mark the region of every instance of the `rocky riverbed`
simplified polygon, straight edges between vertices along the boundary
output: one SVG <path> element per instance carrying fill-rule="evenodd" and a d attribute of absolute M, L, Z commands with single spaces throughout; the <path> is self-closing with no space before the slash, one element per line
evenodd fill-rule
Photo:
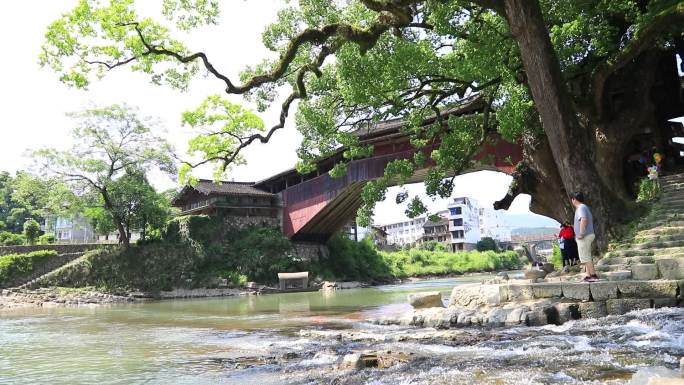
<path fill-rule="evenodd" d="M 177 288 L 172 290 L 155 293 L 132 290 L 115 293 L 106 293 L 91 287 L 79 288 L 47 287 L 34 289 L 22 288 L 0 289 L 0 310 L 5 310 L 21 308 L 44 307 L 51 307 L 86 306 L 90 307 L 102 305 L 149 302 L 157 300 L 201 298 L 226 297 L 278 293 L 277 289 L 262 285 L 254 285 L 253 287 L 235 288 Z M 329 291 L 355 289 L 370 286 L 358 281 L 343 282 L 325 281 L 318 284 L 321 291 Z"/>
<path fill-rule="evenodd" d="M 374 320 L 376 324 L 430 327 L 443 329 L 473 326 L 485 326 L 492 327 L 521 325 L 540 326 L 551 324 L 559 325 L 572 320 L 604 317 L 610 315 L 621 315 L 634 310 L 667 307 L 676 307 L 684 304 L 684 280 L 652 280 L 642 281 L 632 280 L 595 282 L 591 283 L 579 282 L 571 276 L 572 280 L 558 278 L 541 282 L 537 279 L 533 280 L 492 280 L 478 284 L 461 285 L 454 288 L 448 300 L 448 307 L 444 306 L 441 294 L 437 292 L 414 294 L 408 298 L 415 310 L 401 314 Z"/>

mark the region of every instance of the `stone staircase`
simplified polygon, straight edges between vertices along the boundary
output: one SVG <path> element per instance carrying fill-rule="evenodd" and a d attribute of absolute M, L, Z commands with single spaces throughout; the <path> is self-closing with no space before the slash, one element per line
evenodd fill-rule
<path fill-rule="evenodd" d="M 71 257 L 63 263 L 39 274 L 34 274 L 31 279 L 24 281 L 21 285 L 17 285 L 16 289 L 33 289 L 50 284 L 53 277 L 57 277 L 61 274 L 63 270 L 68 269 L 72 266 L 80 264 L 89 257 L 87 253 L 75 253 L 69 256 Z"/>
<path fill-rule="evenodd" d="M 596 265 L 600 277 L 609 281 L 632 280 L 651 280 L 660 279 L 679 280 L 684 279 L 684 174 L 675 174 L 660 178 L 661 196 L 647 217 L 639 224 L 637 232 L 631 241 L 627 243 L 618 244 L 614 250 L 607 252 L 604 258 L 600 259 Z"/>

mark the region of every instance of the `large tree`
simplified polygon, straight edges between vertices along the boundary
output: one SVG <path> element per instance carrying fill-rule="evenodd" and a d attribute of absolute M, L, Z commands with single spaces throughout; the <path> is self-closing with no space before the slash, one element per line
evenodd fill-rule
<path fill-rule="evenodd" d="M 293 101 L 300 99 L 296 122 L 305 139 L 299 151 L 301 171 L 311 171 L 317 159 L 344 144 L 346 159 L 367 155 L 368 149 L 359 146 L 352 132 L 389 117 L 405 117 L 415 146 L 437 145 L 431 156 L 436 166 L 430 170 L 426 182 L 429 194 L 446 196 L 452 191 L 451 179 L 444 179 L 469 167 L 473 156 L 493 131 L 524 145 L 525 161 L 519 165 L 510 195 L 498 205 L 504 208 L 515 194 L 526 192 L 533 196 L 533 210 L 566 221 L 572 210 L 565 197 L 574 189 L 587 192 L 601 232 L 608 230 L 607 224 L 619 218 L 631 202 L 622 177 L 627 144 L 641 133 L 652 131 L 682 108 L 673 54 L 683 48 L 684 3 L 673 0 L 471 0 L 359 0 L 343 1 L 303 0 L 280 11 L 278 22 L 268 27 L 262 36 L 266 46 L 280 56 L 275 60 L 267 60 L 240 73 L 240 83 L 215 67 L 205 52 L 194 52 L 172 37 L 169 28 L 162 22 L 138 16 L 132 0 L 113 0 L 108 4 L 82 0 L 77 7 L 49 27 L 40 61 L 55 70 L 66 83 L 80 88 L 118 66 L 150 74 L 152 81 L 185 90 L 190 79 L 201 67 L 225 86 L 226 93 L 246 95 L 262 110 L 278 99 L 278 92 L 289 87 L 292 91 L 283 99 L 280 120 L 264 132 L 243 127 L 219 133 L 229 139 L 225 150 L 212 158 L 225 166 L 238 159 L 241 150 L 255 141 L 267 142 L 284 124 Z M 218 1 L 164 1 L 163 15 L 179 29 L 188 29 L 220 21 Z M 386 170 L 387 178 L 368 184 L 364 192 L 365 205 L 360 212 L 361 219 L 368 221 L 375 201 L 382 198 L 390 181 L 403 180 L 426 161 L 422 155 L 410 160 L 392 163 Z M 449 116 L 443 111 L 475 100 L 483 104 L 479 114 L 463 117 Z M 421 212 L 425 207 L 414 201 L 412 213 Z M 423 124 L 430 115 L 437 116 L 433 125 Z"/>
<path fill-rule="evenodd" d="M 74 144 L 69 151 L 60 151 L 53 149 L 36 150 L 33 154 L 39 170 L 56 177 L 68 184 L 84 198 L 93 197 L 84 205 L 93 207 L 99 204 L 106 211 L 124 246 L 129 246 L 131 229 L 140 229 L 139 222 L 136 216 L 142 216 L 147 207 L 151 189 L 145 177 L 145 173 L 155 168 L 169 174 L 175 173 L 176 169 L 171 146 L 164 139 L 153 133 L 154 121 L 149 118 L 140 117 L 136 111 L 126 106 L 114 105 L 109 107 L 89 109 L 72 115 L 78 122 L 72 133 Z"/>

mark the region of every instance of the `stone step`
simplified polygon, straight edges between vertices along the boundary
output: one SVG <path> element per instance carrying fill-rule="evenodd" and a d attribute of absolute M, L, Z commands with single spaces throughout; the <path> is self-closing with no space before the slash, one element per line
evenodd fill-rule
<path fill-rule="evenodd" d="M 605 264 L 603 265 L 596 265 L 595 267 L 597 271 L 602 272 L 624 271 L 629 269 L 628 265 L 624 264 Z"/>
<path fill-rule="evenodd" d="M 660 278 L 667 279 L 672 279 L 679 280 L 684 279 L 684 258 L 659 258 L 654 262 L 657 267 Z"/>
<path fill-rule="evenodd" d="M 648 263 L 644 264 L 635 264 L 630 266 L 631 278 L 635 280 L 652 280 L 657 279 L 659 275 L 657 265 L 654 263 Z"/>
<path fill-rule="evenodd" d="M 603 272 L 598 274 L 600 279 L 605 279 L 609 281 L 623 281 L 628 280 L 632 278 L 632 274 L 631 270 L 619 270 L 617 271 Z"/>
<path fill-rule="evenodd" d="M 672 199 L 674 200 L 657 201 L 659 202 L 654 206 L 652 211 L 660 209 L 678 210 L 682 211 L 682 207 L 684 207 L 684 200 L 676 200 Z"/>
<path fill-rule="evenodd" d="M 638 243 L 631 244 L 631 250 L 639 250 L 656 249 L 678 247 L 684 247 L 684 240 L 678 239 L 679 240 L 663 241 L 649 241 Z"/>
<path fill-rule="evenodd" d="M 655 207 L 649 212 L 649 217 L 655 219 L 659 216 L 665 214 L 665 215 L 669 214 L 673 215 L 675 214 L 679 214 L 679 216 L 684 217 L 684 203 L 679 205 L 670 205 L 666 204 Z"/>
<path fill-rule="evenodd" d="M 660 204 L 672 204 L 676 205 L 679 204 L 684 203 L 684 198 L 679 194 L 663 194 L 659 200 L 657 202 Z"/>
<path fill-rule="evenodd" d="M 637 237 L 641 236 L 660 235 L 680 234 L 684 234 L 684 226 L 661 226 L 663 227 L 658 227 L 651 229 L 639 231 L 636 235 Z"/>
<path fill-rule="evenodd" d="M 684 174 L 673 174 L 669 175 L 665 175 L 660 177 L 660 179 L 666 182 L 679 181 L 684 181 Z"/>
<path fill-rule="evenodd" d="M 666 219 L 662 220 L 658 220 L 646 221 L 638 227 L 641 229 L 649 229 L 659 227 L 675 227 L 684 226 L 684 219 L 679 220 L 677 219 Z"/>
<path fill-rule="evenodd" d="M 646 256 L 669 255 L 678 254 L 684 252 L 684 249 L 680 247 L 670 247 L 668 248 L 642 249 L 619 249 L 610 251 L 604 256 L 609 257 L 629 257 Z"/>
<path fill-rule="evenodd" d="M 684 232 L 676 232 L 678 233 L 662 234 L 655 234 L 639 235 L 634 238 L 634 243 L 638 244 L 641 243 L 661 241 L 661 242 L 666 241 L 677 241 L 684 240 Z"/>
<path fill-rule="evenodd" d="M 597 266 L 605 266 L 612 265 L 625 266 L 634 264 L 651 263 L 655 263 L 655 257 L 651 256 L 635 256 L 627 257 L 614 256 L 610 257 L 605 257 L 598 260 Z"/>
<path fill-rule="evenodd" d="M 670 194 L 668 193 L 676 194 L 684 192 L 684 183 L 671 183 L 673 184 L 669 184 L 661 185 L 661 192 L 664 194 Z"/>

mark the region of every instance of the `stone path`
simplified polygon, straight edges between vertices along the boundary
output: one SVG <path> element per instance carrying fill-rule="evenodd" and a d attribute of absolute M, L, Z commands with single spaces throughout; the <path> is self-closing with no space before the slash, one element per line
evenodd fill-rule
<path fill-rule="evenodd" d="M 649 215 L 640 223 L 638 230 L 631 242 L 619 244 L 616 249 L 608 252 L 605 257 L 598 261 L 597 266 L 601 277 L 610 280 L 624 280 L 628 279 L 641 280 L 668 279 L 677 280 L 684 279 L 684 174 L 677 174 L 661 178 L 660 182 L 662 193 L 660 198 Z"/>

